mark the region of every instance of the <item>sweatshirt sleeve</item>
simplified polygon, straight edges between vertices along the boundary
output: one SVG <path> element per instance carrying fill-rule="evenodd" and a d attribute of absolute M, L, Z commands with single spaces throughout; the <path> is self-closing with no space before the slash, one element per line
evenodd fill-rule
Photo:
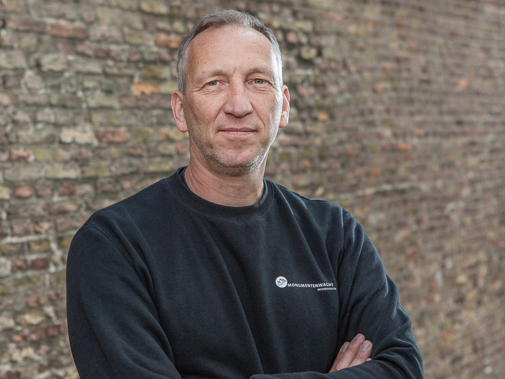
<path fill-rule="evenodd" d="M 81 379 L 102 378 L 133 378 L 156 379 L 181 378 L 174 365 L 169 341 L 161 326 L 152 294 L 149 273 L 141 259 L 127 253 L 100 230 L 94 226 L 87 224 L 76 234 L 71 245 L 67 265 L 67 312 L 69 337 L 74 360 Z"/>
<path fill-rule="evenodd" d="M 307 372 L 299 373 L 287 373 L 271 375 L 254 375 L 250 379 L 322 379 L 326 378 L 345 379 L 357 378 L 392 379 L 419 379 L 424 378 L 422 359 L 411 329 L 411 319 L 399 303 L 399 292 L 394 282 L 386 275 L 383 264 L 377 251 L 359 223 L 346 212 L 344 223 L 343 243 L 336 268 L 340 303 L 339 330 L 339 339 L 336 343 L 338 349 L 346 341 L 350 341 L 357 333 L 361 333 L 373 343 L 372 360 L 357 366 L 330 373 Z"/>

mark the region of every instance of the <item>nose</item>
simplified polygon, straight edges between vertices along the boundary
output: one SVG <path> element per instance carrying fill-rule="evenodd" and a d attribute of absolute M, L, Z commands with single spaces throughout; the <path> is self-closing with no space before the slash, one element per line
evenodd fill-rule
<path fill-rule="evenodd" d="M 245 117 L 253 111 L 252 105 L 246 89 L 244 84 L 234 83 L 230 85 L 228 91 L 226 101 L 223 107 L 223 111 L 227 114 L 229 114 L 239 118 Z"/>

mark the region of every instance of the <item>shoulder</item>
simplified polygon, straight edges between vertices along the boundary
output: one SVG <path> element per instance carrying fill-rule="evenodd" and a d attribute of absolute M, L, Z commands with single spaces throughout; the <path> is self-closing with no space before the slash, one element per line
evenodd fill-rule
<path fill-rule="evenodd" d="M 114 204 L 95 212 L 86 222 L 82 228 L 94 228 L 99 230 L 106 235 L 113 230 L 126 230 L 140 224 L 146 223 L 150 220 L 156 219 L 163 211 L 169 201 L 171 195 L 168 184 L 165 182 L 170 178 L 165 178 L 147 187 L 133 195 Z"/>
<path fill-rule="evenodd" d="M 342 225 L 348 222 L 348 220 L 352 218 L 351 214 L 341 206 L 327 200 L 317 199 L 312 199 L 290 190 L 281 185 L 270 180 L 267 180 L 271 185 L 277 201 L 286 202 L 295 213 L 310 214 L 315 217 L 322 218 L 330 217 L 333 219 L 338 219 Z"/>

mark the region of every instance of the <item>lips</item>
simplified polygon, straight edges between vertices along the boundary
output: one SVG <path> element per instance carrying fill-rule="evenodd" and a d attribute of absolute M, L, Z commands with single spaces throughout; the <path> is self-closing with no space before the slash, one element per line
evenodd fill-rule
<path fill-rule="evenodd" d="M 221 133 L 232 136 L 246 136 L 256 132 L 256 130 L 255 129 L 245 128 L 225 128 L 218 131 Z"/>

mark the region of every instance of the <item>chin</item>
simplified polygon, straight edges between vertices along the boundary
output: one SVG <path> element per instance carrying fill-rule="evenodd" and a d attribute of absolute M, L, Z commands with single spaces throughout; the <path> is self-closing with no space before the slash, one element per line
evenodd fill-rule
<path fill-rule="evenodd" d="M 256 159 L 244 160 L 240 161 L 234 160 L 220 159 L 216 160 L 216 162 L 222 172 L 232 176 L 239 176 L 251 173 L 259 169 L 263 166 L 264 157 L 257 157 Z"/>

